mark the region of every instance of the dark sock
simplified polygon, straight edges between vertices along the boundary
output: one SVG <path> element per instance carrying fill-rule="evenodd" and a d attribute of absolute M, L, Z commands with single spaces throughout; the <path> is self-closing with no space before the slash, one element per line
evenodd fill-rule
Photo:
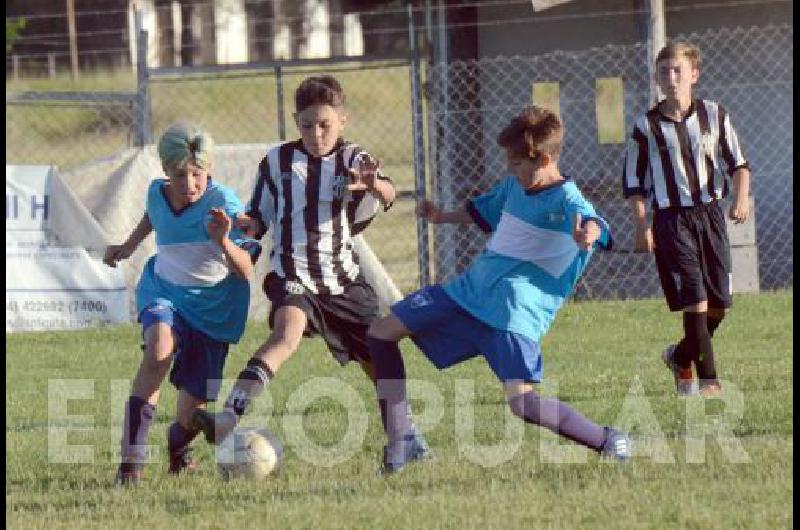
<path fill-rule="evenodd" d="M 714 333 L 724 318 L 724 316 L 720 318 L 714 318 L 707 314 L 707 328 L 710 336 L 713 337 Z"/>
<path fill-rule="evenodd" d="M 225 403 L 224 408 L 233 410 L 237 417 L 241 417 L 246 411 L 253 399 L 262 393 L 266 385 L 274 376 L 269 366 L 260 360 L 252 357 L 247 363 L 246 367 L 240 373 Z"/>
<path fill-rule="evenodd" d="M 145 447 L 150 427 L 155 414 L 156 407 L 138 396 L 131 395 L 126 403 L 122 437 L 121 442 L 121 457 L 122 465 L 125 470 L 131 470 L 141 467 L 146 459 Z"/>
<path fill-rule="evenodd" d="M 684 312 L 684 326 L 686 337 L 687 350 L 691 352 L 694 363 L 697 371 L 698 379 L 703 380 L 716 380 L 716 375 L 713 348 L 709 331 L 706 312 L 700 313 Z"/>
<path fill-rule="evenodd" d="M 167 434 L 168 447 L 170 454 L 179 454 L 185 452 L 189 445 L 199 432 L 198 430 L 190 430 L 183 427 L 179 422 L 175 421 L 170 426 L 168 429 Z"/>
<path fill-rule="evenodd" d="M 416 427 L 413 422 L 413 417 L 410 405 L 407 400 L 407 408 L 406 413 L 408 417 L 411 424 L 410 431 L 415 434 L 417 433 Z M 377 392 L 377 386 L 373 370 L 371 361 L 369 361 L 369 368 L 365 368 L 364 371 L 376 387 Z M 381 413 L 381 419 L 384 431 L 386 432 L 385 416 Z M 362 368 L 365 366 L 362 362 Z"/>
<path fill-rule="evenodd" d="M 547 428 L 553 432 L 597 451 L 601 450 L 605 442 L 606 435 L 603 427 L 591 421 L 569 406 L 555 398 L 543 398 L 531 391 L 516 395 L 509 399 L 511 410 L 524 421 Z"/>
<path fill-rule="evenodd" d="M 405 374 L 404 363 L 397 342 L 382 340 L 368 337 L 367 342 L 372 359 L 375 373 L 378 401 L 384 428 L 390 443 L 401 440 L 405 436 L 412 433 L 412 427 L 409 415 L 409 406 L 406 396 Z"/>

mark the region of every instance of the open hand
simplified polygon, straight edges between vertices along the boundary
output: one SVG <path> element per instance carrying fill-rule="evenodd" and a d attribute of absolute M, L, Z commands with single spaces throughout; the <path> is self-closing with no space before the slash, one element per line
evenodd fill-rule
<path fill-rule="evenodd" d="M 351 179 L 351 183 L 346 188 L 351 191 L 370 190 L 374 190 L 375 188 L 378 172 L 381 166 L 381 162 L 367 154 L 363 154 L 358 161 L 358 167 L 355 169 L 348 168 L 347 171 Z"/>
<path fill-rule="evenodd" d="M 579 247 L 584 250 L 588 250 L 601 235 L 601 230 L 597 222 L 592 219 L 588 220 L 583 226 L 581 213 L 577 213 L 574 218 L 573 237 Z"/>
<path fill-rule="evenodd" d="M 211 239 L 221 244 L 228 235 L 231 229 L 233 223 L 230 217 L 220 208 L 212 208 L 210 211 L 211 218 L 207 225 L 207 230 Z"/>

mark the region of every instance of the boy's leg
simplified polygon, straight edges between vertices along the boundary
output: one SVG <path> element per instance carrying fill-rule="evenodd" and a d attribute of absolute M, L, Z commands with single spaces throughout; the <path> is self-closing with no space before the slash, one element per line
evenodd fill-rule
<path fill-rule="evenodd" d="M 503 385 L 509 405 L 513 413 L 527 422 L 544 427 L 559 435 L 599 452 L 603 450 L 607 437 L 607 429 L 591 421 L 572 408 L 556 398 L 547 398 L 539 396 L 534 389 L 533 384 L 521 382 L 505 381 Z"/>
<path fill-rule="evenodd" d="M 391 314 L 372 323 L 367 333 L 367 342 L 372 361 L 376 387 L 381 415 L 386 433 L 390 443 L 399 440 L 410 432 L 410 421 L 408 415 L 408 403 L 406 398 L 405 369 L 398 343 L 401 339 L 411 335 L 409 331 L 396 316 Z"/>
<path fill-rule="evenodd" d="M 275 313 L 273 329 L 268 339 L 253 355 L 245 367 L 239 374 L 233 388 L 225 401 L 224 410 L 216 415 L 199 413 L 194 415 L 193 425 L 202 430 L 208 443 L 217 443 L 235 428 L 239 418 L 246 412 L 253 400 L 259 396 L 281 366 L 296 350 L 303 336 L 307 321 L 306 315 L 302 309 L 288 304 L 277 309 Z"/>
<path fill-rule="evenodd" d="M 403 338 L 409 336 L 410 332 L 395 315 L 391 314 L 374 322 L 367 331 L 367 343 L 372 361 L 379 407 L 384 428 L 388 441 L 384 454 L 383 465 L 383 473 L 393 473 L 403 467 L 408 460 L 420 458 L 428 451 L 424 444 L 417 447 L 406 394 L 405 369 L 398 343 Z"/>
<path fill-rule="evenodd" d="M 136 482 L 140 475 L 146 456 L 143 452 L 155 412 L 161 385 L 169 370 L 172 355 L 176 348 L 177 340 L 175 333 L 167 322 L 154 322 L 146 327 L 144 333 L 144 355 L 138 371 L 133 383 L 130 397 L 126 403 L 121 444 L 121 462 L 116 479 L 122 484 Z"/>
<path fill-rule="evenodd" d="M 190 444 L 200 431 L 191 425 L 191 418 L 196 409 L 205 409 L 206 402 L 193 396 L 182 388 L 178 393 L 176 412 L 176 421 L 171 424 L 167 432 L 168 447 L 170 460 L 169 472 L 175 474 L 196 469 L 197 463 L 191 457 L 191 449 Z"/>

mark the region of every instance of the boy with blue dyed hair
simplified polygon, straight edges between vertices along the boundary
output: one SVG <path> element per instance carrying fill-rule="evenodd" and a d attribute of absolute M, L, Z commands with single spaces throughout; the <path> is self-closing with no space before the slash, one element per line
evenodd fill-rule
<path fill-rule="evenodd" d="M 557 164 L 563 139 L 563 127 L 556 114 L 535 105 L 524 109 L 499 135 L 498 142 L 504 149 L 513 175 L 505 178 L 484 195 L 471 199 L 462 210 L 444 212 L 425 200 L 417 212 L 433 223 L 476 224 L 491 236 L 486 249 L 465 272 L 446 284 L 425 287 L 392 306 L 391 314 L 375 322 L 368 331 L 368 343 L 376 374 L 379 404 L 388 440 L 383 456 L 382 471 L 389 474 L 400 470 L 407 462 L 416 460 L 417 449 L 410 432 L 405 385 L 405 372 L 398 341 L 409 336 L 437 368 L 444 369 L 479 355 L 484 357 L 504 388 L 511 411 L 525 421 L 548 428 L 607 457 L 625 461 L 631 455 L 628 435 L 592 422 L 558 399 L 540 397 L 532 385 L 542 381 L 543 363 L 539 344 L 562 304 L 572 292 L 596 245 L 611 247 L 610 228 L 580 192 L 572 179 L 561 175 Z"/>
<path fill-rule="evenodd" d="M 229 345 L 238 341 L 244 331 L 249 304 L 249 280 L 253 275 L 253 265 L 260 251 L 260 244 L 233 227 L 233 219 L 245 210 L 233 191 L 211 179 L 213 141 L 209 135 L 194 125 L 179 122 L 168 128 L 159 141 L 158 150 L 167 179 L 154 179 L 148 188 L 145 215 L 124 244 L 108 246 L 103 260 L 110 267 L 129 257 L 152 230 L 156 233 L 157 253 L 147 261 L 136 290 L 138 318 L 143 327 L 144 355 L 126 404 L 121 449 L 121 460 L 116 479 L 121 485 L 139 482 L 146 457 L 144 449 L 163 380 L 171 365 L 170 381 L 178 390 L 176 421 L 168 428 L 169 470 L 174 475 L 197 467 L 191 456 L 190 444 L 199 431 L 191 426 L 191 413 L 217 398 Z"/>

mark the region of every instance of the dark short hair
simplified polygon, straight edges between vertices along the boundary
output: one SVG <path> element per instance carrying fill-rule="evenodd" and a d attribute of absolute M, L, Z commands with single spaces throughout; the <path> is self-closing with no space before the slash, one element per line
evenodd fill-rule
<path fill-rule="evenodd" d="M 295 95 L 295 108 L 296 112 L 301 112 L 307 108 L 316 105 L 329 105 L 337 108 L 344 105 L 344 93 L 340 84 L 337 79 L 330 75 L 323 75 L 321 76 L 313 76 L 305 79 L 296 90 Z"/>
<path fill-rule="evenodd" d="M 545 153 L 557 160 L 560 155 L 563 137 L 563 126 L 559 118 L 554 112 L 539 106 L 527 106 L 505 126 L 498 136 L 497 141 L 500 146 L 507 149 L 514 155 L 529 158 L 534 158 L 540 153 Z"/>

